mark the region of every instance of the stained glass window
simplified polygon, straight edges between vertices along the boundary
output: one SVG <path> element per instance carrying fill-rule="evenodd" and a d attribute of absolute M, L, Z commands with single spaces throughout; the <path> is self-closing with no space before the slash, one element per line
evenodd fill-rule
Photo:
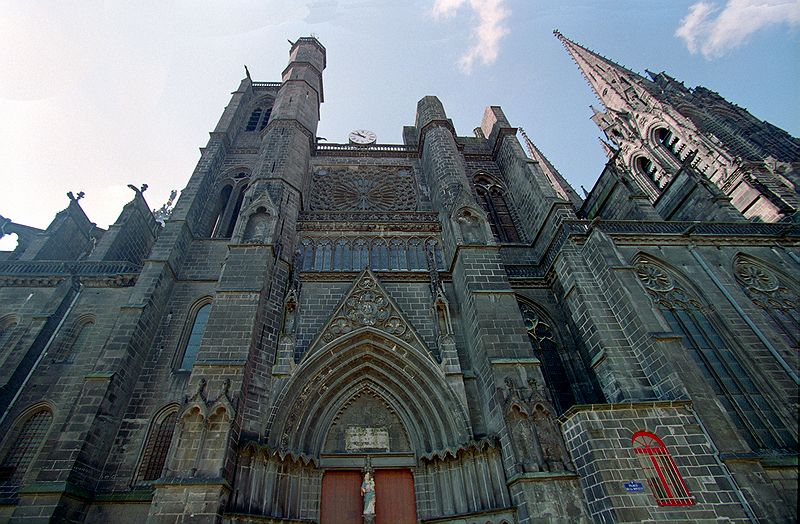
<path fill-rule="evenodd" d="M 541 370 L 557 410 L 561 413 L 576 403 L 575 397 L 564 365 L 559 354 L 559 349 L 555 334 L 549 322 L 545 320 L 541 314 L 528 304 L 524 302 L 518 303 L 527 330 L 534 355 L 541 363 Z"/>
<path fill-rule="evenodd" d="M 139 481 L 151 481 L 160 478 L 164 467 L 171 442 L 177 418 L 177 412 L 172 412 L 166 416 L 157 424 L 153 426 L 147 440 L 143 453 L 139 476 Z"/>
<path fill-rule="evenodd" d="M 195 312 L 191 329 L 185 347 L 180 367 L 181 370 L 190 370 L 197 356 L 211 308 L 211 304 L 207 303 L 202 306 Z"/>
<path fill-rule="evenodd" d="M 479 176 L 475 178 L 475 190 L 481 205 L 488 215 L 492 231 L 496 239 L 502 242 L 519 242 L 520 240 L 512 215 L 509 205 L 506 201 L 504 189 L 499 185 L 488 178 Z"/>
<path fill-rule="evenodd" d="M 767 449 L 794 448 L 796 442 L 770 402 L 759 389 L 735 353 L 731 344 L 722 337 L 716 327 L 709 320 L 710 312 L 704 308 L 699 299 L 685 289 L 663 268 L 648 261 L 642 261 L 637 264 L 637 274 L 672 330 L 683 338 L 684 344 L 694 362 L 716 394 L 718 400 L 736 427 L 744 430 L 743 435 L 754 449 Z"/>
<path fill-rule="evenodd" d="M 0 464 L 0 482 L 4 486 L 10 486 L 15 487 L 19 485 L 28 469 L 36 457 L 43 444 L 52 420 L 52 413 L 46 409 L 42 409 L 31 416 L 23 423 L 13 443 Z"/>

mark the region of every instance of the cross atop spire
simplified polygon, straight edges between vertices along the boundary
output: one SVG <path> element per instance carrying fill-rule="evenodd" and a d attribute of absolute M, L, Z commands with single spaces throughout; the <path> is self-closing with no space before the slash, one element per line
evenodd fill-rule
<path fill-rule="evenodd" d="M 637 109 L 643 105 L 650 105 L 653 101 L 643 84 L 645 80 L 640 75 L 593 51 L 574 42 L 555 29 L 554 34 L 562 43 L 604 106 L 608 109 L 620 111 L 628 111 Z"/>

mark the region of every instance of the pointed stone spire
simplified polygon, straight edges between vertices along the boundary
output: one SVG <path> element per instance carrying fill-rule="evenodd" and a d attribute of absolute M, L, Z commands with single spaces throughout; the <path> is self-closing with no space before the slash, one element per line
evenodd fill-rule
<path fill-rule="evenodd" d="M 521 134 L 523 138 L 528 152 L 531 159 L 537 163 L 558 195 L 562 198 L 571 202 L 576 209 L 580 208 L 582 204 L 582 200 L 578 194 L 538 148 L 528 136 L 524 129 L 519 128 Z"/>
<path fill-rule="evenodd" d="M 600 100 L 607 109 L 619 111 L 627 111 L 640 108 L 642 104 L 649 105 L 653 102 L 643 83 L 644 78 L 640 75 L 609 59 L 568 39 L 556 29 L 553 33 L 562 43 Z"/>
<path fill-rule="evenodd" d="M 617 154 L 618 150 L 614 145 L 603 139 L 598 137 L 598 141 L 599 140 L 603 149 L 604 153 L 609 160 Z"/>

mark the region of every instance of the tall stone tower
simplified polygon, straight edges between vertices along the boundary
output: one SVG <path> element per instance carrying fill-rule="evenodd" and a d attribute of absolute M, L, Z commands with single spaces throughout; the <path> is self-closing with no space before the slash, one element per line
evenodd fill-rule
<path fill-rule="evenodd" d="M 800 140 L 767 122 L 756 119 L 746 110 L 727 101 L 714 92 L 702 87 L 690 89 L 665 73 L 652 74 L 647 79 L 572 41 L 556 31 L 556 35 L 563 44 L 603 105 L 604 111 L 595 109 L 592 118 L 610 142 L 607 149 L 608 155 L 616 155 L 616 161 L 630 171 L 639 189 L 654 203 L 658 200 L 683 166 L 687 165 L 715 184 L 745 218 L 766 222 L 791 220 L 798 210 L 800 183 Z"/>
<path fill-rule="evenodd" d="M 760 147 L 775 159 L 736 160 L 711 128 L 717 109 L 686 118 L 669 96 L 736 109 L 698 89 L 680 96 L 672 80 L 643 80 L 560 36 L 607 105 L 594 119 L 608 132 L 610 159 L 588 197 L 582 199 L 527 135 L 514 127 L 499 106 L 489 106 L 472 136 L 459 135 L 437 96 L 422 96 L 399 144 L 382 144 L 367 130 L 352 131 L 349 143 L 320 143 L 316 137 L 327 51 L 314 37 L 295 40 L 280 82 L 240 81 L 176 205 L 162 225 L 150 211 L 141 187 L 107 231 L 90 222 L 74 194 L 45 231 L 0 218 L 0 232 L 18 234 L 18 248 L 0 254 L 0 521 L 268 523 L 517 523 L 579 521 L 776 521 L 796 519 L 798 284 L 800 234 L 790 221 L 791 184 L 793 138 L 765 126 L 740 149 Z"/>

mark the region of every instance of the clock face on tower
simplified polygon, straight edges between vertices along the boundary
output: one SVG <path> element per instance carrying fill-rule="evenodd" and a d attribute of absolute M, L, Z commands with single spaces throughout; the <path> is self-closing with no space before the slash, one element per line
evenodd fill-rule
<path fill-rule="evenodd" d="M 351 144 L 363 145 L 367 145 L 375 143 L 377 138 L 375 133 L 371 131 L 367 130 L 360 129 L 350 132 L 349 136 L 349 140 Z"/>

